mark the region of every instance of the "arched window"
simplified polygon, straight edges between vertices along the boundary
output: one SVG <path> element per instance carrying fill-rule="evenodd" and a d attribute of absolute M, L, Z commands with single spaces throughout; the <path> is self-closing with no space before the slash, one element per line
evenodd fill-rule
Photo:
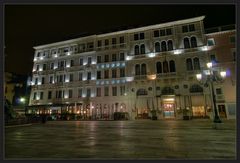
<path fill-rule="evenodd" d="M 141 54 L 145 54 L 145 45 L 143 43 L 140 47 L 141 51 Z"/>
<path fill-rule="evenodd" d="M 160 44 L 161 43 L 157 42 L 155 44 L 155 52 L 160 52 Z"/>
<path fill-rule="evenodd" d="M 161 62 L 157 62 L 156 65 L 157 74 L 162 73 L 162 66 Z"/>
<path fill-rule="evenodd" d="M 146 68 L 146 64 L 142 64 L 141 67 L 141 75 L 146 75 L 147 73 Z"/>
<path fill-rule="evenodd" d="M 173 49 L 173 44 L 172 40 L 168 40 L 167 45 L 168 43 L 168 51 L 174 50 Z"/>
<path fill-rule="evenodd" d="M 135 75 L 140 75 L 140 65 L 138 64 L 136 65 L 135 66 Z"/>
<path fill-rule="evenodd" d="M 187 49 L 185 48 L 190 48 L 190 45 L 189 38 L 185 37 L 187 38 L 184 38 L 184 48 Z"/>
<path fill-rule="evenodd" d="M 197 57 L 193 59 L 194 66 L 194 70 L 200 70 L 200 68 L 199 57 L 198 59 Z"/>
<path fill-rule="evenodd" d="M 197 47 L 197 42 L 196 37 L 192 36 L 194 37 L 191 37 L 191 46 L 192 48 Z"/>
<path fill-rule="evenodd" d="M 168 67 L 168 63 L 169 62 L 165 61 L 163 63 L 163 73 L 168 73 L 169 71 Z"/>
<path fill-rule="evenodd" d="M 186 61 L 187 70 L 193 70 L 192 62 L 191 58 L 188 58 Z"/>
<path fill-rule="evenodd" d="M 161 51 L 167 51 L 166 42 L 167 41 L 162 41 L 161 44 Z"/>
<path fill-rule="evenodd" d="M 135 55 L 139 55 L 139 46 L 137 45 L 135 45 Z"/>
<path fill-rule="evenodd" d="M 172 59 L 169 63 L 170 67 L 170 72 L 176 72 L 175 65 L 175 63 Z"/>

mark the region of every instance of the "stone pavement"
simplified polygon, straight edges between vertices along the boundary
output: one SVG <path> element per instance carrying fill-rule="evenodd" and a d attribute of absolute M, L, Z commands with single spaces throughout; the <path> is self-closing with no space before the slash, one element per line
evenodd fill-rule
<path fill-rule="evenodd" d="M 217 130 L 212 128 L 213 124 L 211 120 L 191 120 L 187 121 L 181 120 L 159 120 L 155 121 L 147 120 L 138 120 L 134 121 L 49 121 L 45 124 L 34 124 L 29 126 L 10 128 L 5 128 L 5 159 L 69 159 L 157 159 L 189 159 L 193 160 L 214 159 L 236 159 L 236 127 L 235 120 L 224 120 L 224 124 L 222 125 L 222 129 Z"/>

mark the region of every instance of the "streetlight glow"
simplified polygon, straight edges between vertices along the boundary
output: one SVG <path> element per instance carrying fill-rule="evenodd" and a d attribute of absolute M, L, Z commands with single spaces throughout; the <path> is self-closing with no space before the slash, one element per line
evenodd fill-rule
<path fill-rule="evenodd" d="M 197 80 L 201 80 L 202 78 L 202 74 L 196 74 L 196 76 Z"/>
<path fill-rule="evenodd" d="M 226 71 L 221 71 L 220 73 L 221 77 L 225 78 L 226 76 Z"/>
<path fill-rule="evenodd" d="M 212 67 L 212 63 L 210 62 L 208 62 L 207 65 L 208 68 L 211 68 Z"/>
<path fill-rule="evenodd" d="M 24 103 L 25 102 L 25 98 L 21 97 L 20 100 L 20 102 Z"/>

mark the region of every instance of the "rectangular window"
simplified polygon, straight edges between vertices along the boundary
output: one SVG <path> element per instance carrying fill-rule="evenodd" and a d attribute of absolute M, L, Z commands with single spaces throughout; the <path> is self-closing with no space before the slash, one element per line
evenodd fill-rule
<path fill-rule="evenodd" d="M 112 87 L 112 96 L 117 96 L 117 87 Z"/>
<path fill-rule="evenodd" d="M 79 81 L 83 81 L 82 80 L 83 75 L 82 72 L 79 72 Z"/>
<path fill-rule="evenodd" d="M 116 54 L 112 54 L 112 62 L 117 61 L 117 57 Z"/>
<path fill-rule="evenodd" d="M 125 56 L 124 53 L 120 53 L 120 61 L 124 61 L 125 60 Z"/>
<path fill-rule="evenodd" d="M 112 38 L 112 43 L 113 45 L 116 44 L 116 38 Z"/>
<path fill-rule="evenodd" d="M 35 78 L 35 85 L 39 84 L 38 83 L 38 78 Z"/>
<path fill-rule="evenodd" d="M 159 37 L 159 30 L 155 30 L 157 31 L 154 31 L 154 37 Z"/>
<path fill-rule="evenodd" d="M 49 83 L 52 84 L 53 84 L 53 76 L 50 76 Z"/>
<path fill-rule="evenodd" d="M 87 97 L 90 97 L 91 95 L 91 89 L 89 88 L 87 88 Z"/>
<path fill-rule="evenodd" d="M 46 70 L 47 65 L 45 64 L 43 64 L 43 70 Z"/>
<path fill-rule="evenodd" d="M 98 45 L 97 43 L 98 47 L 100 47 L 102 46 L 102 41 L 100 40 L 98 40 Z"/>
<path fill-rule="evenodd" d="M 39 71 L 39 65 L 36 65 L 36 71 Z"/>
<path fill-rule="evenodd" d="M 139 40 L 139 35 L 138 34 L 134 34 L 134 40 Z"/>
<path fill-rule="evenodd" d="M 46 78 L 42 77 L 42 82 L 40 83 L 45 84 L 45 79 Z"/>
<path fill-rule="evenodd" d="M 188 32 L 188 27 L 189 26 L 185 25 L 183 26 L 182 27 L 182 31 L 183 33 Z"/>
<path fill-rule="evenodd" d="M 82 88 L 81 88 L 79 89 L 78 90 L 78 97 L 82 97 Z"/>
<path fill-rule="evenodd" d="M 70 74 L 70 82 L 73 82 L 73 74 Z"/>
<path fill-rule="evenodd" d="M 166 34 L 168 35 L 172 35 L 172 30 L 173 29 L 169 28 L 167 29 L 166 30 Z"/>
<path fill-rule="evenodd" d="M 222 93 L 222 89 L 220 88 L 216 88 L 216 93 L 217 95 L 221 95 Z"/>
<path fill-rule="evenodd" d="M 120 77 L 125 77 L 125 68 L 120 68 Z"/>
<path fill-rule="evenodd" d="M 93 50 L 94 47 L 93 42 L 89 42 L 88 44 L 87 42 L 87 49 L 89 50 Z"/>
<path fill-rule="evenodd" d="M 87 80 L 91 80 L 91 72 L 88 72 L 87 75 Z"/>
<path fill-rule="evenodd" d="M 101 71 L 97 71 L 97 79 L 101 79 Z"/>
<path fill-rule="evenodd" d="M 100 97 L 101 95 L 101 87 L 98 87 L 97 90 L 97 97 Z"/>
<path fill-rule="evenodd" d="M 48 91 L 48 99 L 51 99 L 52 97 L 52 91 Z"/>
<path fill-rule="evenodd" d="M 120 40 L 120 44 L 123 44 L 124 42 L 124 36 L 121 36 L 119 42 Z"/>
<path fill-rule="evenodd" d="M 233 61 L 236 61 L 236 52 L 237 51 L 233 50 L 232 49 Z"/>
<path fill-rule="evenodd" d="M 73 67 L 74 65 L 74 60 L 71 60 L 70 63 L 70 67 Z"/>
<path fill-rule="evenodd" d="M 88 62 L 87 62 L 89 66 L 92 62 L 92 58 L 90 57 L 88 57 Z"/>
<path fill-rule="evenodd" d="M 145 38 L 144 35 L 144 33 L 140 33 L 140 38 L 141 40 Z"/>
<path fill-rule="evenodd" d="M 116 69 L 112 69 L 112 78 L 116 78 L 117 74 L 116 71 L 117 73 Z"/>
<path fill-rule="evenodd" d="M 120 95 L 123 96 L 125 95 L 125 86 L 120 86 Z"/>
<path fill-rule="evenodd" d="M 97 63 L 101 63 L 101 56 L 97 56 Z"/>
<path fill-rule="evenodd" d="M 207 40 L 207 45 L 210 46 L 214 46 L 215 44 L 214 38 L 211 38 Z"/>
<path fill-rule="evenodd" d="M 235 41 L 235 36 L 230 36 L 230 43 L 233 43 L 234 45 Z"/>
<path fill-rule="evenodd" d="M 68 98 L 72 98 L 72 90 L 69 90 Z"/>
<path fill-rule="evenodd" d="M 40 57 L 40 52 L 37 52 L 37 57 Z"/>
<path fill-rule="evenodd" d="M 86 48 L 85 44 L 80 44 L 79 47 L 79 52 L 83 52 L 87 49 Z"/>
<path fill-rule="evenodd" d="M 108 49 L 109 44 L 109 40 L 107 38 L 105 41 L 105 49 Z"/>
<path fill-rule="evenodd" d="M 105 55 L 104 58 L 105 56 L 104 60 L 105 62 L 109 62 L 109 55 Z"/>
<path fill-rule="evenodd" d="M 35 91 L 34 93 L 33 100 L 36 100 L 37 93 Z"/>
<path fill-rule="evenodd" d="M 107 79 L 109 78 L 109 70 L 105 70 L 104 73 L 104 78 Z"/>
<path fill-rule="evenodd" d="M 40 100 L 44 99 L 43 98 L 43 92 L 40 92 Z"/>
<path fill-rule="evenodd" d="M 83 64 L 83 58 L 80 58 L 79 61 L 80 66 L 84 65 Z"/>
<path fill-rule="evenodd" d="M 67 47 L 65 48 L 64 49 L 64 53 L 68 52 L 69 50 L 69 48 Z"/>
<path fill-rule="evenodd" d="M 164 30 L 160 30 L 160 36 L 165 36 L 166 35 L 165 30 L 164 28 Z"/>
<path fill-rule="evenodd" d="M 60 75 L 59 78 L 59 82 L 63 82 L 63 75 Z"/>
<path fill-rule="evenodd" d="M 50 69 L 53 70 L 54 68 L 54 63 L 51 63 Z"/>
<path fill-rule="evenodd" d="M 104 96 L 109 96 L 109 87 L 104 87 Z"/>
<path fill-rule="evenodd" d="M 195 25 L 194 24 L 190 24 L 189 27 L 189 31 L 195 31 Z"/>

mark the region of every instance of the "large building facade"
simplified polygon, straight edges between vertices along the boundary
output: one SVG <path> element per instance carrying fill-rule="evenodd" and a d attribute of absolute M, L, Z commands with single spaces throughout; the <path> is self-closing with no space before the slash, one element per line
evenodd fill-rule
<path fill-rule="evenodd" d="M 205 85 L 196 79 L 196 75 L 206 69 L 206 63 L 212 61 L 214 66 L 227 72 L 226 78 L 221 82 L 214 82 L 214 89 L 216 96 L 217 109 L 221 118 L 235 118 L 236 104 L 235 45 L 234 39 L 235 37 L 235 30 L 229 30 L 206 33 L 203 23 L 204 16 L 193 18 L 121 31 L 85 37 L 34 47 L 35 53 L 32 80 L 32 88 L 29 105 L 28 113 L 33 114 L 58 114 L 69 113 L 77 115 L 83 119 L 113 119 L 116 112 L 120 112 L 125 113 L 127 119 L 145 119 L 154 116 L 160 119 L 166 119 L 171 118 L 178 119 L 182 119 L 184 115 L 196 118 L 204 118 L 213 116 L 213 108 L 212 95 L 208 85 Z"/>

